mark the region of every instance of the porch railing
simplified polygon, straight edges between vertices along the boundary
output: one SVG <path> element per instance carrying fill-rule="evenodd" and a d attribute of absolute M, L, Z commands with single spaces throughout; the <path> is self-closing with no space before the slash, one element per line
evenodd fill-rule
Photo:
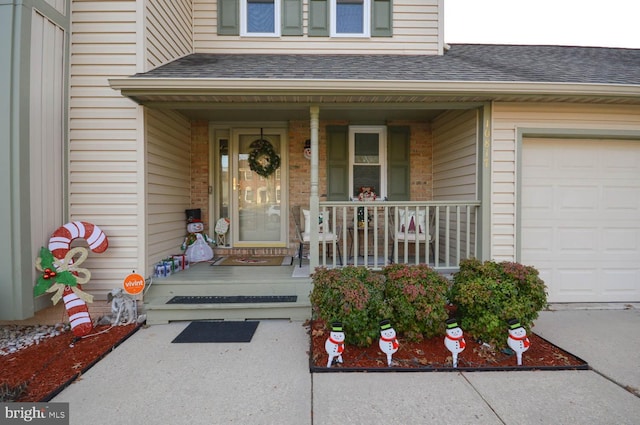
<path fill-rule="evenodd" d="M 477 233 L 479 201 L 440 201 L 416 202 L 412 201 L 400 202 L 377 201 L 371 202 L 333 202 L 326 201 L 319 204 L 320 218 L 319 231 L 336 232 L 338 238 L 320 238 L 318 262 L 311 261 L 319 266 L 336 267 L 347 264 L 365 266 L 376 269 L 392 263 L 422 264 L 426 263 L 439 270 L 456 269 L 461 259 L 477 257 L 478 241 Z"/>

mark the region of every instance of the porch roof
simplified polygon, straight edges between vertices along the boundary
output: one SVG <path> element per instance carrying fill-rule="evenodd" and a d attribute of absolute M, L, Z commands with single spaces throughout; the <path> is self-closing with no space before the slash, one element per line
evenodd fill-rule
<path fill-rule="evenodd" d="M 319 103 L 356 102 L 386 103 L 403 102 L 483 102 L 491 100 L 528 101 L 605 101 L 621 103 L 640 103 L 640 49 L 552 46 L 454 44 L 442 55 L 418 55 L 286 54 L 192 54 L 149 71 L 126 78 L 110 80 L 111 86 L 140 104 L 176 102 L 258 103 L 262 102 Z"/>

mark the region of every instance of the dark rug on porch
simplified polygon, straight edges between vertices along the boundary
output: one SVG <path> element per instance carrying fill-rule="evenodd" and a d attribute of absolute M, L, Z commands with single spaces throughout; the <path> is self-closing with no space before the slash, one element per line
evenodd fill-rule
<path fill-rule="evenodd" d="M 250 342 L 260 321 L 196 321 L 189 324 L 171 343 L 219 343 Z"/>
<path fill-rule="evenodd" d="M 276 295 L 254 296 L 249 296 L 237 295 L 235 296 L 176 296 L 167 301 L 167 304 L 227 304 L 250 303 L 272 303 L 293 302 L 297 301 L 297 295 Z"/>
<path fill-rule="evenodd" d="M 288 256 L 260 256 L 250 255 L 246 256 L 236 255 L 229 255 L 211 264 L 214 266 L 288 266 L 292 264 L 292 257 Z"/>

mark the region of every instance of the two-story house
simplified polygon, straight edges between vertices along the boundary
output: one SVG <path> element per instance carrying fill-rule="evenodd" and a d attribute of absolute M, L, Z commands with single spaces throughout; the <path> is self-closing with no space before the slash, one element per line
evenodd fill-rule
<path fill-rule="evenodd" d="M 33 297 L 34 260 L 54 229 L 71 220 L 94 222 L 109 236 L 109 250 L 86 261 L 94 276 L 86 289 L 100 299 L 133 270 L 150 277 L 156 262 L 178 251 L 186 233 L 185 209 L 199 208 L 210 233 L 220 218 L 229 218 L 228 251 L 297 255 L 299 244 L 290 211 L 294 205 L 328 218 L 332 231 L 340 234 L 341 260 L 377 267 L 390 261 L 427 262 L 437 268 L 452 269 L 465 257 L 523 262 L 538 268 L 549 289 L 550 302 L 640 302 L 640 50 L 557 46 L 447 45 L 443 33 L 443 0 L 123 0 L 119 1 L 35 0 L 0 2 L 2 109 L 2 188 L 8 198 L 0 207 L 0 233 L 4 241 L 0 290 L 0 319 L 23 319 L 51 302 Z M 319 220 L 310 219 L 309 230 L 310 265 L 337 264 L 321 238 Z M 361 186 L 375 189 L 376 202 L 356 202 Z M 367 208 L 367 224 L 360 230 L 357 218 L 359 208 Z"/>

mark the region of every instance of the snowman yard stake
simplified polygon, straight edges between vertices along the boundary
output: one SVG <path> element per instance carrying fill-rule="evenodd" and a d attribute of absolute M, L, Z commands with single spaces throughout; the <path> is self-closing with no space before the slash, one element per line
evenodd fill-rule
<path fill-rule="evenodd" d="M 342 323 L 338 322 L 333 322 L 331 330 L 330 335 L 325 343 L 325 349 L 328 355 L 328 360 L 327 365 L 328 369 L 332 364 L 335 357 L 337 363 L 343 363 L 342 354 L 344 351 L 344 347 L 345 335 L 343 331 Z"/>
<path fill-rule="evenodd" d="M 458 325 L 456 319 L 448 319 L 446 322 L 446 332 L 444 340 L 445 347 L 452 353 L 453 368 L 457 368 L 458 360 L 458 354 L 464 350 L 466 346 L 466 343 L 464 339 L 462 329 Z"/>
<path fill-rule="evenodd" d="M 522 365 L 522 354 L 529 349 L 530 345 L 530 341 L 527 337 L 526 331 L 516 318 L 508 320 L 509 327 L 508 346 L 516 353 L 518 366 Z"/>
<path fill-rule="evenodd" d="M 386 354 L 388 367 L 390 367 L 392 363 L 392 355 L 398 351 L 399 345 L 396 336 L 396 331 L 391 325 L 389 320 L 385 319 L 385 320 L 380 321 L 380 332 L 379 347 L 382 352 Z"/>

